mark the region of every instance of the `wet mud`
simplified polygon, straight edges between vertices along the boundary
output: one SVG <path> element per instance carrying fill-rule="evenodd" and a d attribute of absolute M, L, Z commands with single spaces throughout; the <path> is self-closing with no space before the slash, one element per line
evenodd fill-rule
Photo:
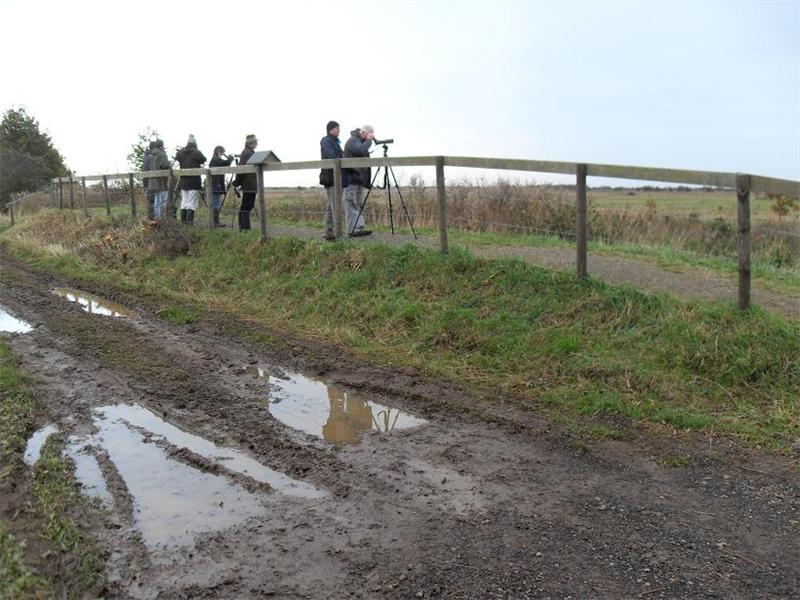
<path fill-rule="evenodd" d="M 0 257 L 0 304 L 34 328 L 24 335 L 3 334 L 35 379 L 46 412 L 38 426 L 55 425 L 66 441 L 66 454 L 75 460 L 95 538 L 108 549 L 105 598 L 509 598 L 791 598 L 797 590 L 797 471 L 787 457 L 765 456 L 740 448 L 729 439 L 670 436 L 631 424 L 629 440 L 576 444 L 563 428 L 547 422 L 509 398 L 427 378 L 413 370 L 372 368 L 339 349 L 267 332 L 256 342 L 251 327 L 221 317 L 181 327 L 158 319 L 159 302 L 81 284 L 87 291 L 122 305 L 132 316 L 110 319 L 54 295 L 53 288 L 73 286 Z M 659 462 L 666 453 L 692 456 L 687 467 L 667 468 Z"/>

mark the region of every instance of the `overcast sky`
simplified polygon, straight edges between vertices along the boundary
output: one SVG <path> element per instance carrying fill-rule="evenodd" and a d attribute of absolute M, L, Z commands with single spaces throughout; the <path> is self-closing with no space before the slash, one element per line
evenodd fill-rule
<path fill-rule="evenodd" d="M 170 149 L 185 142 L 191 132 L 208 157 L 217 143 L 239 153 L 246 133 L 257 133 L 261 149 L 273 149 L 283 161 L 317 159 L 326 121 L 339 120 L 344 134 L 364 122 L 374 125 L 377 135 L 395 137 L 395 156 L 440 154 L 545 159 L 748 172 L 800 180 L 800 2 L 657 2 L 439 3 L 239 2 L 0 0 L 0 110 L 24 105 L 49 132 L 71 168 L 81 174 L 126 170 L 125 157 L 140 131 L 156 127 Z M 317 173 L 282 174 L 276 183 L 314 184 Z"/>

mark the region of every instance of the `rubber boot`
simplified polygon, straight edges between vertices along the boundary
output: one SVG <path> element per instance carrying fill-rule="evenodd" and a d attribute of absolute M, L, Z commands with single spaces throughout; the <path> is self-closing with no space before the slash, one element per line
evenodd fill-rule
<path fill-rule="evenodd" d="M 182 223 L 188 222 L 187 221 L 187 210 L 185 209 L 180 209 L 180 219 Z"/>
<path fill-rule="evenodd" d="M 225 224 L 220 222 L 220 213 L 219 209 L 214 209 L 213 214 L 214 222 L 214 226 L 217 227 L 223 227 L 227 226 Z"/>
<path fill-rule="evenodd" d="M 194 220 L 195 212 L 194 210 L 188 209 L 187 212 L 187 221 L 189 225 L 193 225 Z"/>

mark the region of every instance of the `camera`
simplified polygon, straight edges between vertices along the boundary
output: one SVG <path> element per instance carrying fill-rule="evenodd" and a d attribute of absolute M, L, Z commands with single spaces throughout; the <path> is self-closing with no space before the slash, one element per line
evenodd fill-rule
<path fill-rule="evenodd" d="M 376 145 L 383 145 L 390 144 L 394 143 L 394 138 L 389 138 L 391 139 L 385 139 L 381 140 L 375 139 L 373 140 Z"/>

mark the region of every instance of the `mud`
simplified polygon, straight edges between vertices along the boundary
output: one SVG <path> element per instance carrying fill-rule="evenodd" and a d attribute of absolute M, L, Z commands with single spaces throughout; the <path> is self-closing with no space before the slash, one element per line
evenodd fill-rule
<path fill-rule="evenodd" d="M 54 287 L 75 285 L 31 271 L 1 257 L 0 303 L 35 327 L 29 334 L 6 337 L 36 382 L 46 412 L 39 426 L 52 423 L 98 464 L 111 504 L 87 502 L 86 515 L 95 538 L 108 549 L 106 598 L 506 598 L 790 598 L 797 591 L 797 470 L 789 458 L 760 455 L 725 438 L 670 435 L 655 427 L 630 424 L 628 441 L 580 441 L 511 398 L 428 379 L 413 370 L 369 367 L 335 347 L 290 338 L 220 317 L 180 327 L 158 320 L 159 301 L 81 284 L 89 291 L 124 305 L 135 317 L 103 320 L 50 293 Z M 297 372 L 347 391 L 367 404 L 401 410 L 427 423 L 384 432 L 356 428 L 360 444 L 330 444 L 318 431 L 282 424 L 273 410 L 290 400 L 286 377 Z M 292 496 L 261 476 L 255 463 L 320 492 L 319 497 Z M 690 456 L 686 468 L 666 468 L 659 463 L 665 455 Z M 265 377 L 241 375 L 243 361 L 263 369 Z M 1 506 L 3 519 L 14 512 Z"/>

